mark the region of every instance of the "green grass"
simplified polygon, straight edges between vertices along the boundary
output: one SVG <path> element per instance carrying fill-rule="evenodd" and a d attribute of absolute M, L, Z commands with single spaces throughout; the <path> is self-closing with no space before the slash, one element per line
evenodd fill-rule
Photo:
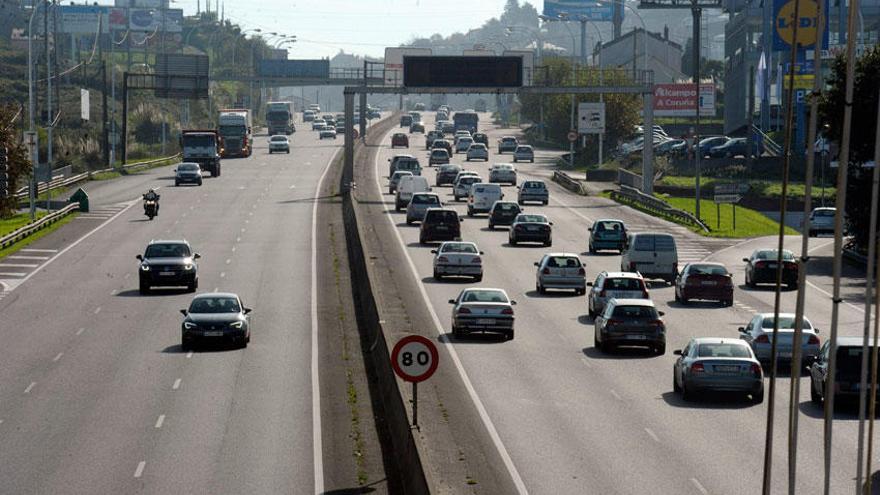
<path fill-rule="evenodd" d="M 0 260 L 9 255 L 13 254 L 23 248 L 53 232 L 62 226 L 73 220 L 77 213 L 73 213 L 69 214 L 62 219 L 27 237 L 11 245 L 4 249 L 0 249 Z"/>
<path fill-rule="evenodd" d="M 771 181 L 746 179 L 742 181 L 738 181 L 731 179 L 718 179 L 704 176 L 701 180 L 701 188 L 712 189 L 716 183 L 726 183 L 745 182 L 750 185 L 750 195 L 775 198 L 779 199 L 782 195 L 782 181 Z M 659 182 L 663 185 L 692 189 L 695 187 L 695 178 L 687 176 L 664 176 Z M 805 193 L 805 183 L 790 182 L 788 188 L 788 197 L 802 199 Z M 836 187 L 826 186 L 825 191 L 826 201 L 833 201 L 836 196 Z M 814 199 L 821 199 L 821 187 L 814 182 L 812 192 Z"/>
<path fill-rule="evenodd" d="M 710 228 L 710 232 L 705 232 L 700 229 L 691 229 L 697 232 L 710 237 L 743 238 L 772 235 L 778 234 L 780 224 L 757 211 L 742 207 L 736 206 L 736 230 L 733 229 L 733 207 L 729 204 L 720 204 L 720 228 L 718 221 L 718 215 L 719 209 L 713 201 L 703 199 L 700 204 L 702 221 Z M 681 198 L 657 195 L 674 207 L 695 214 L 695 200 L 691 198 Z M 786 227 L 785 234 L 798 234 L 794 229 Z"/>
<path fill-rule="evenodd" d="M 4 236 L 20 228 L 25 226 L 31 222 L 29 213 L 19 213 L 7 219 L 0 220 L 0 237 Z M 42 211 L 37 211 L 37 219 L 38 219 L 46 215 L 46 212 Z"/>

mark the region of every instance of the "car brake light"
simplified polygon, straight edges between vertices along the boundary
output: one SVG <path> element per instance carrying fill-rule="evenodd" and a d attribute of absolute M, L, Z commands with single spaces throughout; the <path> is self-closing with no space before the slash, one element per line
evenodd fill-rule
<path fill-rule="evenodd" d="M 759 335 L 755 340 L 756 343 L 770 343 L 769 337 L 766 335 Z"/>
<path fill-rule="evenodd" d="M 808 340 L 808 344 L 811 345 L 817 345 L 817 347 L 820 343 L 818 336 L 814 335 L 810 335 Z"/>
<path fill-rule="evenodd" d="M 513 315 L 514 313 L 512 309 L 510 308 L 506 308 L 501 311 L 501 314 L 508 315 Z"/>
<path fill-rule="evenodd" d="M 703 364 L 699 362 L 695 363 L 691 366 L 691 372 L 696 373 L 701 373 L 705 372 L 705 369 Z"/>
<path fill-rule="evenodd" d="M 761 375 L 762 371 L 762 370 L 759 364 L 755 363 L 754 362 L 751 366 L 751 371 L 754 375 L 759 376 Z"/>
<path fill-rule="evenodd" d="M 606 321 L 607 325 L 618 325 L 623 323 L 623 321 L 621 320 L 614 319 L 610 319 Z"/>
<path fill-rule="evenodd" d="M 765 267 L 766 263 L 762 261 L 760 261 L 755 263 L 755 268 L 756 268 L 760 269 Z"/>
<path fill-rule="evenodd" d="M 585 269 L 582 266 L 580 269 L 579 267 L 578 274 L 581 275 L 586 275 Z"/>
<path fill-rule="evenodd" d="M 481 262 L 481 258 L 479 257 L 475 257 L 472 259 L 472 263 L 475 264 L 480 264 Z"/>
<path fill-rule="evenodd" d="M 649 326 L 662 327 L 664 326 L 662 320 L 657 319 L 648 322 Z"/>
<path fill-rule="evenodd" d="M 466 308 L 467 307 L 463 307 L 458 310 L 459 314 L 469 314 L 471 313 L 470 309 Z"/>
<path fill-rule="evenodd" d="M 549 268 L 544 268 L 542 272 L 542 273 L 546 275 L 546 274 L 550 274 L 550 272 Z"/>

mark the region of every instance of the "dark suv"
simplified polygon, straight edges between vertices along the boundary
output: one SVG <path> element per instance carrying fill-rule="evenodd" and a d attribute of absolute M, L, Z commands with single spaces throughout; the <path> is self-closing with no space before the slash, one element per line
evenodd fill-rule
<path fill-rule="evenodd" d="M 518 203 L 511 201 L 495 201 L 489 214 L 488 224 L 489 228 L 494 230 L 495 226 L 508 226 L 512 225 L 515 219 L 522 211 Z"/>
<path fill-rule="evenodd" d="M 835 382 L 833 389 L 835 396 L 835 405 L 849 405 L 858 404 L 859 398 L 862 361 L 862 355 L 863 337 L 837 337 L 837 347 Z M 827 340 L 820 349 L 818 355 L 809 367 L 811 378 L 810 393 L 813 404 L 821 404 L 826 397 L 825 396 L 830 356 L 831 341 Z M 870 350 L 874 346 L 873 339 L 869 339 L 868 372 L 867 379 L 869 385 L 871 381 L 870 371 L 872 367 Z M 880 386 L 876 393 L 880 399 Z"/>
<path fill-rule="evenodd" d="M 487 146 L 488 149 L 489 145 L 488 135 L 484 133 L 475 133 L 472 137 L 474 142 L 477 143 L 481 143 Z"/>
<path fill-rule="evenodd" d="M 139 293 L 144 294 L 149 293 L 151 288 L 156 286 L 171 287 L 186 286 L 189 291 L 195 292 L 198 287 L 198 266 L 195 260 L 199 259 L 200 255 L 193 252 L 189 243 L 184 240 L 154 240 L 149 243 L 143 255 L 135 256 L 140 261 L 139 270 Z"/>
<path fill-rule="evenodd" d="M 450 241 L 459 240 L 461 236 L 460 218 L 456 210 L 449 208 L 429 208 L 426 213 L 421 223 L 419 241 L 421 245 L 429 242 L 450 240 Z"/>

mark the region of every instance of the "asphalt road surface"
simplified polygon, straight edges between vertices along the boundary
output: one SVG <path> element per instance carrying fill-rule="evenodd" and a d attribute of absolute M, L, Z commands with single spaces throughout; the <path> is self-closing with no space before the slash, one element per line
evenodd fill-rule
<path fill-rule="evenodd" d="M 553 247 L 509 246 L 505 228 L 489 232 L 485 215 L 466 219 L 462 222 L 462 239 L 476 242 L 485 253 L 483 287 L 503 287 L 516 301 L 516 340 L 505 342 L 492 337 L 451 338 L 449 300 L 473 282 L 433 281 L 430 247 L 418 245 L 418 225 L 406 226 L 403 212 L 394 213 L 393 197 L 387 194 L 387 159 L 398 153 L 414 153 L 425 166 L 422 173 L 432 185 L 436 169 L 428 168 L 423 136 L 413 134 L 409 150 L 391 149 L 389 133 L 375 162 L 370 194 L 383 200 L 389 221 L 387 235 L 398 238 L 400 266 L 423 285 L 427 298 L 413 292 L 407 304 L 428 306 L 438 320 L 415 322 L 413 326 L 453 348 L 486 411 L 480 422 L 497 429 L 502 453 L 511 457 L 506 474 L 521 479 L 520 492 L 543 493 L 760 493 L 768 397 L 758 406 L 738 398 L 710 397 L 700 402 L 684 402 L 672 390 L 673 350 L 682 348 L 691 337 L 714 336 L 734 338 L 755 312 L 772 312 L 774 294 L 771 289 L 745 289 L 742 258 L 756 248 L 776 247 L 773 237 L 740 241 L 706 239 L 679 227 L 601 198 L 577 196 L 548 181 L 553 167 L 553 153 L 539 151 L 535 164 L 517 164 L 520 179 L 545 178 L 552 189 L 549 206 L 527 205 L 525 211 L 546 213 L 553 223 Z M 593 347 L 593 320 L 587 316 L 586 297 L 563 293 L 537 294 L 534 263 L 547 251 L 579 253 L 590 281 L 602 270 L 619 270 L 618 254 L 587 254 L 587 227 L 597 218 L 622 218 L 631 231 L 658 230 L 674 233 L 679 248 L 680 264 L 706 259 L 724 262 L 734 274 L 736 305 L 729 307 L 699 302 L 684 306 L 673 301 L 673 288 L 653 283 L 650 296 L 666 315 L 668 345 L 666 355 L 658 357 L 634 350 L 606 356 Z M 804 374 L 797 405 L 800 421 L 797 493 L 820 493 L 823 479 L 822 409 L 809 403 L 809 377 Z M 830 328 L 830 237 L 810 240 L 813 255 L 807 291 L 807 315 L 827 339 Z M 832 494 L 854 490 L 857 421 L 854 413 L 840 412 L 834 424 Z M 787 415 L 790 375 L 783 373 L 777 384 L 772 491 L 781 494 L 787 485 Z M 848 270 L 840 321 L 840 335 L 859 335 L 863 316 L 859 307 L 864 280 Z M 497 156 L 496 138 L 516 131 L 493 128 L 483 113 L 480 128 L 490 134 L 490 161 L 465 163 L 463 153 L 451 160 L 486 177 L 491 163 L 512 162 L 511 154 Z M 434 189 L 465 218 L 465 202 L 455 203 L 449 186 Z M 782 311 L 794 311 L 796 291 L 783 292 Z M 516 189 L 505 185 L 505 199 L 516 199 Z M 787 238 L 787 247 L 798 249 L 801 238 Z M 433 126 L 433 113 L 424 113 L 428 128 Z"/>

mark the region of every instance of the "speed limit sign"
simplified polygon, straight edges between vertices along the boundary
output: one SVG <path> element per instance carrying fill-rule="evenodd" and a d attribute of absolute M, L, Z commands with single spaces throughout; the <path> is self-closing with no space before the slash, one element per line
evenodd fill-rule
<path fill-rule="evenodd" d="M 432 341 L 419 335 L 411 335 L 400 340 L 393 349 L 391 358 L 394 371 L 401 379 L 409 382 L 418 383 L 431 377 L 438 367 L 438 350 Z"/>

